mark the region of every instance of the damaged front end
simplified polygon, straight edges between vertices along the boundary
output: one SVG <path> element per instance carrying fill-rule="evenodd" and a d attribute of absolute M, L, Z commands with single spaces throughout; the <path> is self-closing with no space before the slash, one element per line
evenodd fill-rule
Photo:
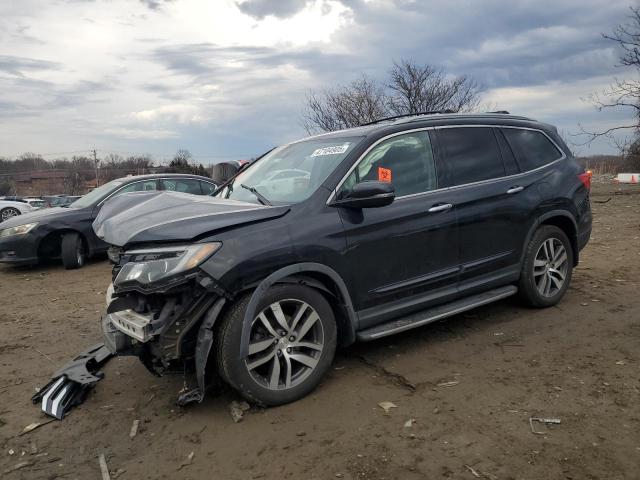
<path fill-rule="evenodd" d="M 222 245 L 218 242 L 186 245 L 138 247 L 117 252 L 116 262 L 113 269 L 113 282 L 107 293 L 107 311 L 101 322 L 105 344 L 114 354 L 137 356 L 152 373 L 159 375 L 170 372 L 196 372 L 197 385 L 190 388 L 185 386 L 178 399 L 179 405 L 195 401 L 202 401 L 207 384 L 206 365 L 213 337 L 211 329 L 228 296 L 219 283 L 197 267 L 216 252 Z"/>

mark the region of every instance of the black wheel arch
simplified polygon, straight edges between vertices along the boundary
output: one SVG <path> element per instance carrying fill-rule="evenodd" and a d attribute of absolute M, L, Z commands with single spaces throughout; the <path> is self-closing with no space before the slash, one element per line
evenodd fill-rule
<path fill-rule="evenodd" d="M 38 257 L 43 258 L 55 257 L 60 255 L 61 244 L 63 236 L 70 233 L 76 233 L 80 238 L 84 245 L 87 258 L 93 257 L 94 251 L 93 247 L 86 236 L 81 231 L 71 228 L 54 229 L 48 233 L 39 241 L 37 249 Z"/>
<path fill-rule="evenodd" d="M 251 297 L 243 319 L 241 353 L 242 359 L 248 355 L 249 332 L 261 294 L 269 289 L 272 285 L 285 283 L 300 284 L 316 289 L 324 295 L 329 297 L 329 304 L 333 309 L 337 324 L 339 342 L 344 346 L 355 343 L 358 321 L 350 296 L 345 283 L 337 272 L 326 265 L 315 263 L 299 263 L 284 267 L 272 273 L 257 284 L 234 293 L 233 298 L 237 298 L 244 294 L 251 292 Z M 219 297 L 204 315 L 198 327 L 197 340 L 195 354 L 196 375 L 198 388 L 184 395 L 178 402 L 202 401 L 207 387 L 206 383 L 207 369 L 209 365 L 215 327 L 219 319 L 231 303 L 227 297 Z"/>
<path fill-rule="evenodd" d="M 522 250 L 520 263 L 523 264 L 526 247 L 531 240 L 536 230 L 542 225 L 553 225 L 563 230 L 569 239 L 573 252 L 573 266 L 575 267 L 579 261 L 579 248 L 577 234 L 578 230 L 576 218 L 570 211 L 566 210 L 556 209 L 544 213 L 537 217 L 530 228 L 525 239 Z"/>
<path fill-rule="evenodd" d="M 241 352 L 243 358 L 248 355 L 249 331 L 252 322 L 255 317 L 257 305 L 263 293 L 273 285 L 279 283 L 296 283 L 305 285 L 320 291 L 323 295 L 333 297 L 333 301 L 328 301 L 334 310 L 338 331 L 338 338 L 341 345 L 349 345 L 355 341 L 355 334 L 358 324 L 357 315 L 353 307 L 350 295 L 344 281 L 336 271 L 324 264 L 308 262 L 286 266 L 274 272 L 262 280 L 253 290 L 243 321 Z"/>

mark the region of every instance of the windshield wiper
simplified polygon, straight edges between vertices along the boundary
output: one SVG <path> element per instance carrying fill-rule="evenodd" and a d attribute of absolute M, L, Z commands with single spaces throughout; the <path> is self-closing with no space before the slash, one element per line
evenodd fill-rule
<path fill-rule="evenodd" d="M 249 191 L 254 194 L 261 204 L 268 206 L 272 206 L 271 202 L 254 187 L 251 187 L 244 184 L 240 184 L 241 187 Z"/>

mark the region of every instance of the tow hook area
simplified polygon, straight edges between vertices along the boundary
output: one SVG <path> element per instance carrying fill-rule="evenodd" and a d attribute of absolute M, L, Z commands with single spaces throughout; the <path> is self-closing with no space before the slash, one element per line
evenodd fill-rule
<path fill-rule="evenodd" d="M 56 372 L 51 378 L 50 382 L 42 388 L 31 398 L 34 404 L 41 402 L 43 412 L 60 420 L 71 409 L 84 401 L 90 389 L 100 380 L 104 377 L 104 373 L 99 371 L 100 367 L 106 363 L 114 354 L 103 344 L 97 344 L 83 352 Z"/>

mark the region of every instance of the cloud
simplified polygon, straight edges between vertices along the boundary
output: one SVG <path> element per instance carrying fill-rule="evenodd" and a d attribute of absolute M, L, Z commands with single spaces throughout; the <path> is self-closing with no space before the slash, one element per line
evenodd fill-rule
<path fill-rule="evenodd" d="M 57 63 L 38 59 L 6 55 L 0 55 L 0 73 L 4 73 L 10 75 L 24 77 L 26 72 L 32 72 L 46 70 L 60 69 L 61 65 Z"/>
<path fill-rule="evenodd" d="M 145 122 L 160 123 L 158 122 L 171 123 L 175 122 L 179 124 L 197 124 L 204 123 L 208 120 L 199 110 L 197 106 L 185 104 L 168 104 L 156 108 L 134 112 L 130 115 L 133 119 Z"/>
<path fill-rule="evenodd" d="M 155 11 L 159 10 L 165 5 L 174 1 L 176 0 L 140 0 L 140 2 L 148 8 Z"/>
<path fill-rule="evenodd" d="M 247 0 L 240 2 L 235 2 L 240 11 L 256 19 L 261 20 L 268 16 L 283 18 L 291 17 L 305 8 L 312 1 L 298 0 Z"/>
<path fill-rule="evenodd" d="M 41 2 L 37 0 L 0 4 L 0 154 L 16 155 L 26 150 L 63 151 L 95 146 L 136 151 L 174 151 L 179 146 L 210 154 L 258 153 L 273 145 L 305 136 L 299 120 L 307 91 L 347 83 L 363 73 L 381 80 L 393 61 L 403 58 L 444 67 L 451 75 L 470 74 L 487 89 L 483 101 L 558 125 L 561 130 L 576 130 L 579 121 L 594 127 L 616 121 L 626 113 L 599 114 L 580 98 L 605 87 L 615 75 L 624 76 L 626 72 L 615 67 L 618 51 L 599 34 L 610 31 L 627 16 L 628 0 L 523 0 L 516 2 L 505 0 L 430 2 L 411 0 L 252 0 L 224 2 L 205 0 L 108 0 Z"/>
<path fill-rule="evenodd" d="M 114 128 L 109 128 L 104 131 L 105 135 L 118 139 L 135 140 L 159 140 L 180 138 L 179 132 L 172 130 L 153 129 L 124 127 L 112 127 Z"/>

